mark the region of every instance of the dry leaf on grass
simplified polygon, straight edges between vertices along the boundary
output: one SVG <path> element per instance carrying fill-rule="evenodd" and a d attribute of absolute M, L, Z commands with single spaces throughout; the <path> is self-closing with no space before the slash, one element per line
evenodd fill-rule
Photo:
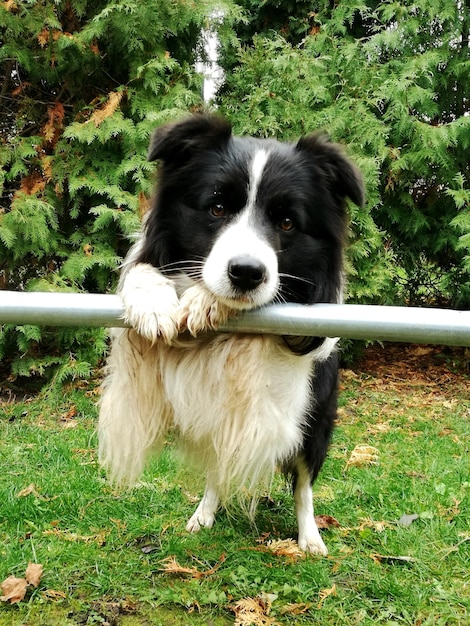
<path fill-rule="evenodd" d="M 402 526 L 403 527 L 408 527 L 415 521 L 419 519 L 419 514 L 413 513 L 415 514 L 406 514 L 402 515 L 400 519 L 398 521 L 398 525 Z"/>
<path fill-rule="evenodd" d="M 43 572 L 43 565 L 29 562 L 26 572 L 25 578 L 19 578 L 12 576 L 9 577 L 2 582 L 0 586 L 3 594 L 0 598 L 0 600 L 4 602 L 17 603 L 23 600 L 30 585 L 36 587 L 39 585 Z"/>
<path fill-rule="evenodd" d="M 44 599 L 54 601 L 59 601 L 66 598 L 67 596 L 65 592 L 57 590 L 49 589 L 47 589 L 41 593 L 41 595 Z"/>
<path fill-rule="evenodd" d="M 251 596 L 240 600 L 231 607 L 236 617 L 234 624 L 234 626 L 272 626 L 276 624 L 275 619 L 270 617 L 269 616 L 271 606 L 270 602 L 260 597 L 251 598 Z"/>
<path fill-rule="evenodd" d="M 28 585 L 28 584 L 25 578 L 18 578 L 11 576 L 2 582 L 0 586 L 3 594 L 0 598 L 0 600 L 5 602 L 16 603 L 21 601 L 24 599 Z"/>
<path fill-rule="evenodd" d="M 369 426 L 367 429 L 367 432 L 372 435 L 383 434 L 388 433 L 392 428 L 391 420 L 389 420 L 385 422 L 379 422 Z"/>
<path fill-rule="evenodd" d="M 334 517 L 327 515 L 319 515 L 315 517 L 315 521 L 318 529 L 340 528 L 340 523 Z"/>
<path fill-rule="evenodd" d="M 30 485 L 18 492 L 16 497 L 20 498 L 21 497 L 26 497 L 30 495 L 34 495 L 35 497 L 39 497 L 39 494 L 36 489 L 34 484 L 32 482 Z"/>
<path fill-rule="evenodd" d="M 95 535 L 86 536 L 71 532 L 67 530 L 62 530 L 58 528 L 53 528 L 51 529 L 44 530 L 42 534 L 45 536 L 52 536 L 68 541 L 74 542 L 78 541 L 83 542 L 87 544 L 91 543 L 95 543 L 100 546 L 104 545 L 106 543 L 107 535 L 112 531 L 108 530 L 103 530 Z"/>
<path fill-rule="evenodd" d="M 369 518 L 361 518 L 361 523 L 357 530 L 362 531 L 366 528 L 371 528 L 377 532 L 383 532 L 385 529 L 394 527 L 393 525 L 386 521 L 382 520 L 373 520 Z"/>
<path fill-rule="evenodd" d="M 354 448 L 348 461 L 346 467 L 355 466 L 374 465 L 378 464 L 379 454 L 379 450 L 373 446 L 367 445 L 359 445 Z"/>
<path fill-rule="evenodd" d="M 170 556 L 161 561 L 163 567 L 160 572 L 177 575 L 188 576 L 192 578 L 199 579 L 209 576 L 216 572 L 217 570 L 225 560 L 225 556 L 223 553 L 218 562 L 214 567 L 207 570 L 201 571 L 194 567 L 184 567 L 179 564 L 174 556 Z"/>
<path fill-rule="evenodd" d="M 292 539 L 286 539 L 284 540 L 273 540 L 269 541 L 266 545 L 266 550 L 271 552 L 277 556 L 286 557 L 293 560 L 305 557 L 305 552 L 301 550 L 298 546 L 297 542 Z"/>
<path fill-rule="evenodd" d="M 308 612 L 313 605 L 312 603 L 289 603 L 281 607 L 280 612 L 283 615 L 300 615 Z"/>
<path fill-rule="evenodd" d="M 29 562 L 26 572 L 25 576 L 26 580 L 29 585 L 33 585 L 34 587 L 38 587 L 43 574 L 43 565 Z"/>
<path fill-rule="evenodd" d="M 371 559 L 377 563 L 379 563 L 402 564 L 414 563 L 417 560 L 413 557 L 405 556 L 383 555 L 375 553 L 370 555 Z"/>
<path fill-rule="evenodd" d="M 320 600 L 318 604 L 318 608 L 321 608 L 323 604 L 328 597 L 332 595 L 336 595 L 337 591 L 336 584 L 332 584 L 334 585 L 330 588 L 325 589 L 321 590 L 319 594 Z"/>

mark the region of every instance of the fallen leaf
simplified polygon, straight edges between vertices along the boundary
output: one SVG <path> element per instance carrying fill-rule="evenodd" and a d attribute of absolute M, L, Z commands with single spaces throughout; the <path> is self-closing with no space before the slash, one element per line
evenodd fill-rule
<path fill-rule="evenodd" d="M 87 544 L 91 543 L 95 543 L 100 546 L 106 544 L 106 538 L 110 531 L 108 530 L 103 530 L 95 535 L 86 536 L 71 532 L 67 530 L 63 530 L 54 527 L 54 528 L 45 530 L 41 533 L 45 536 L 54 536 L 62 539 L 66 541 L 74 542 L 79 541 L 83 542 Z"/>
<path fill-rule="evenodd" d="M 419 515 L 417 514 L 405 514 L 398 520 L 398 524 L 403 527 L 407 527 L 411 525 L 412 523 L 418 519 L 419 519 Z"/>
<path fill-rule="evenodd" d="M 161 550 L 161 545 L 153 544 L 146 544 L 140 548 L 142 553 L 146 554 L 150 554 L 157 551 Z"/>
<path fill-rule="evenodd" d="M 384 562 L 402 564 L 409 563 L 413 563 L 417 560 L 415 558 L 407 556 L 401 556 L 385 555 L 375 554 L 376 553 L 369 555 L 374 561 L 379 563 Z"/>
<path fill-rule="evenodd" d="M 75 405 L 69 408 L 69 409 L 66 413 L 61 416 L 61 420 L 65 421 L 70 420 L 77 416 L 78 411 Z"/>
<path fill-rule="evenodd" d="M 385 422 L 380 422 L 370 426 L 367 428 L 367 432 L 372 435 L 388 433 L 392 428 L 392 426 L 389 419 L 389 421 Z"/>
<path fill-rule="evenodd" d="M 336 519 L 331 516 L 327 515 L 320 515 L 315 517 L 315 521 L 318 529 L 327 529 L 335 527 L 336 528 L 340 528 L 340 523 Z"/>
<path fill-rule="evenodd" d="M 379 450 L 376 448 L 369 445 L 359 445 L 354 448 L 348 461 L 346 467 L 355 466 L 374 465 L 378 464 L 379 454 Z"/>
<path fill-rule="evenodd" d="M 34 586 L 34 587 L 38 587 L 43 574 L 43 564 L 37 564 L 29 562 L 27 567 L 25 576 L 27 583 Z"/>
<path fill-rule="evenodd" d="M 266 626 L 273 625 L 276 623 L 273 617 L 269 617 L 271 606 L 271 604 L 260 597 L 252 598 L 248 597 L 240 600 L 231 607 L 236 617 L 234 624 L 234 626 Z"/>
<path fill-rule="evenodd" d="M 29 486 L 21 490 L 17 495 L 18 499 L 20 497 L 26 497 L 30 495 L 34 495 L 36 497 L 40 496 L 39 495 L 39 494 L 36 490 L 35 486 L 32 482 Z"/>
<path fill-rule="evenodd" d="M 448 409 L 452 409 L 456 406 L 457 402 L 455 399 L 451 399 L 453 400 L 447 400 L 443 402 L 443 406 Z"/>
<path fill-rule="evenodd" d="M 49 589 L 47 589 L 43 591 L 41 595 L 46 599 L 53 600 L 59 600 L 64 599 L 67 597 L 65 592 L 57 590 Z"/>
<path fill-rule="evenodd" d="M 26 572 L 25 578 L 18 578 L 14 576 L 9 577 L 1 583 L 0 587 L 3 593 L 0 600 L 5 602 L 16 603 L 21 602 L 24 598 L 29 585 L 36 587 L 39 585 L 43 572 L 43 565 L 29 562 Z"/>
<path fill-rule="evenodd" d="M 160 572 L 178 575 L 189 576 L 196 579 L 200 579 L 215 573 L 220 566 L 225 560 L 225 555 L 222 554 L 217 564 L 212 568 L 207 570 L 201 571 L 194 567 L 184 567 L 179 564 L 174 556 L 170 556 L 161 561 L 163 567 Z"/>
<path fill-rule="evenodd" d="M 371 528 L 377 532 L 383 532 L 386 528 L 390 528 L 391 524 L 385 521 L 380 520 L 378 521 L 367 518 L 361 520 L 361 524 L 358 528 L 359 531 L 363 531 L 366 528 Z"/>
<path fill-rule="evenodd" d="M 319 592 L 319 594 L 320 600 L 318 604 L 318 608 L 321 608 L 323 604 L 328 597 L 332 595 L 336 595 L 337 591 L 336 584 L 332 584 L 334 585 L 330 588 L 324 589 Z"/>
<path fill-rule="evenodd" d="M 25 578 L 19 578 L 12 576 L 10 576 L 1 583 L 0 587 L 3 593 L 3 594 L 0 598 L 0 600 L 4 602 L 17 603 L 23 600 L 25 596 L 28 584 Z"/>
<path fill-rule="evenodd" d="M 305 613 L 310 610 L 313 605 L 312 603 L 289 603 L 280 608 L 280 613 L 283 615 L 287 614 L 294 615 L 300 615 Z"/>
<path fill-rule="evenodd" d="M 305 557 L 305 552 L 301 550 L 298 546 L 297 542 L 292 539 L 287 539 L 283 540 L 275 540 L 269 541 L 266 545 L 266 550 L 267 550 L 278 556 L 286 557 L 294 560 L 296 559 Z"/>
<path fill-rule="evenodd" d="M 62 425 L 63 430 L 72 429 L 77 428 L 78 424 L 77 420 L 70 419 L 68 420 L 63 420 Z"/>
<path fill-rule="evenodd" d="M 406 475 L 412 478 L 416 478 L 424 480 L 428 480 L 428 477 L 424 474 L 414 471 L 409 471 L 411 472 L 406 472 Z"/>

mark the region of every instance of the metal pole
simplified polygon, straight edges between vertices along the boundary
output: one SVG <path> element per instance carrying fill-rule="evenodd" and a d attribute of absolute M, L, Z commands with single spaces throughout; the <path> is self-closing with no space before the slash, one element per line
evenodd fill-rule
<path fill-rule="evenodd" d="M 460 311 L 440 309 L 343 304 L 319 304 L 308 306 L 289 304 L 280 304 L 242 313 L 219 329 L 228 332 L 237 332 L 313 336 L 346 337 L 350 338 L 449 345 L 470 346 L 470 311 Z M 117 295 L 0 291 L 0 324 L 62 326 L 112 327 L 125 325 L 123 319 L 123 307 L 120 299 Z"/>

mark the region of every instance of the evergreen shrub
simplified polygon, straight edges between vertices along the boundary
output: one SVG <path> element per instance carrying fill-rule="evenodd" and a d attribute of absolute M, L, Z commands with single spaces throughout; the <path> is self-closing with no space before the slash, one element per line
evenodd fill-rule
<path fill-rule="evenodd" d="M 0 289 L 105 292 L 115 285 L 118 265 L 129 246 L 151 192 L 154 166 L 145 160 L 150 133 L 158 125 L 201 106 L 201 78 L 194 69 L 200 32 L 213 5 L 209 1 L 196 4 L 190 0 L 147 0 L 7 0 L 0 8 L 0 150 Z M 13 375 L 43 374 L 60 363 L 59 377 L 84 375 L 105 351 L 104 331 L 6 326 L 0 331 L 0 359 L 11 359 Z"/>

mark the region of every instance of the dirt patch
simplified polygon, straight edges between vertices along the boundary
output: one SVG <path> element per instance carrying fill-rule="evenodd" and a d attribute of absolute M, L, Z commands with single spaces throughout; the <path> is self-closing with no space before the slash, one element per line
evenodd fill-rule
<path fill-rule="evenodd" d="M 466 386 L 470 390 L 470 350 L 466 348 L 460 348 L 444 346 L 387 343 L 382 345 L 376 344 L 369 346 L 353 368 L 356 373 L 362 373 L 385 381 L 433 385 L 447 385 Z"/>

